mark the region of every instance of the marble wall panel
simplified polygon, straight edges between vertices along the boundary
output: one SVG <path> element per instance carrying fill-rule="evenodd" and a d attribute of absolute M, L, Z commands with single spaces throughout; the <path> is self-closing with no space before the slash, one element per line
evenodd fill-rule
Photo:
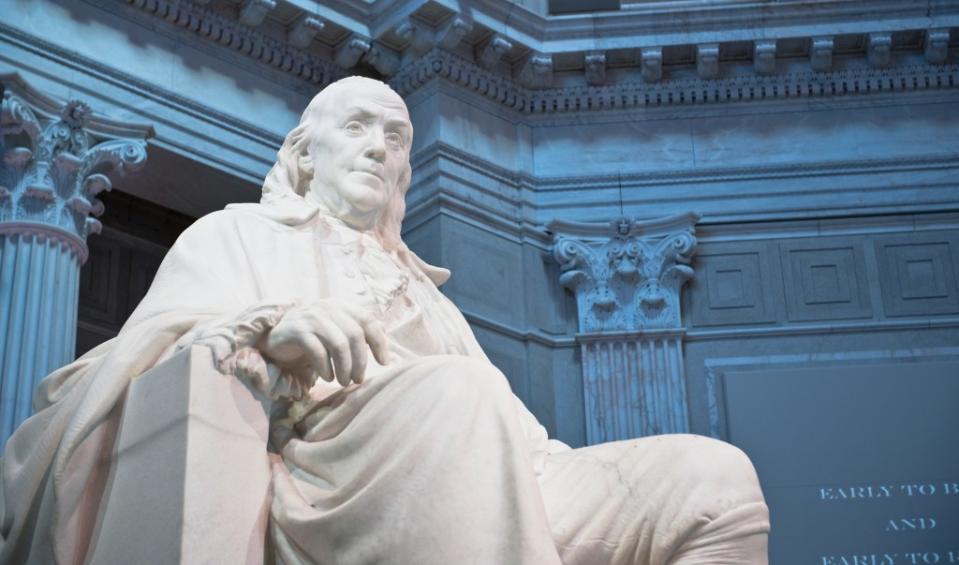
<path fill-rule="evenodd" d="M 845 161 L 877 160 L 937 155 L 946 156 L 959 150 L 959 138 L 956 127 L 959 117 L 952 111 L 953 103 L 934 101 L 920 105 L 877 104 L 864 99 L 860 104 L 841 108 L 811 107 L 806 104 L 761 107 L 729 106 L 720 114 L 691 117 L 669 116 L 665 119 L 652 113 L 628 112 L 612 123 L 597 117 L 593 123 L 578 122 L 574 125 L 544 125 L 533 131 L 535 174 L 546 177 L 569 177 L 574 169 L 579 175 L 685 170 L 719 168 L 763 167 Z"/>
<path fill-rule="evenodd" d="M 585 428 L 585 414 L 584 395 L 580 351 L 578 345 L 553 349 L 553 371 L 552 375 L 555 398 L 555 433 L 554 437 L 574 447 L 586 445 Z"/>
<path fill-rule="evenodd" d="M 514 393 L 525 403 L 529 403 L 531 394 L 526 351 L 523 342 L 512 337 L 474 325 L 473 329 L 477 340 L 491 361 L 507 378 Z"/>
<path fill-rule="evenodd" d="M 441 228 L 440 218 L 435 216 L 418 225 L 413 229 L 408 231 L 404 230 L 402 237 L 407 246 L 427 263 L 442 267 L 442 252 L 440 232 Z"/>
<path fill-rule="evenodd" d="M 745 450 L 755 464 L 771 511 L 773 531 L 770 540 L 770 561 L 788 565 L 815 562 L 840 562 L 827 556 L 857 553 L 901 554 L 915 550 L 943 555 L 952 548 L 953 533 L 959 522 L 959 511 L 950 494 L 959 469 L 959 457 L 951 447 L 951 435 L 943 431 L 957 428 L 957 415 L 949 400 L 959 393 L 957 349 L 953 347 L 928 347 L 920 349 L 842 351 L 735 358 L 721 371 L 727 419 L 726 439 Z M 889 526 L 900 518 L 921 517 L 937 524 L 926 530 L 903 533 Z M 859 501 L 837 493 L 837 489 L 869 485 L 880 492 L 887 488 L 888 496 L 865 496 Z M 922 496 L 909 494 L 908 485 L 929 485 Z M 858 337 L 862 346 L 883 340 L 864 335 Z M 816 340 L 807 340 L 807 344 L 820 348 Z M 896 335 L 898 344 L 908 341 Z"/>
<path fill-rule="evenodd" d="M 779 280 L 778 264 L 775 247 L 765 242 L 744 242 L 740 243 L 702 244 L 694 257 L 695 274 L 684 293 L 687 324 L 694 327 L 765 324 L 776 322 L 782 297 L 778 284 Z"/>
<path fill-rule="evenodd" d="M 533 129 L 534 171 L 537 176 L 548 177 L 561 177 L 578 175 L 613 174 L 648 170 L 679 169 L 688 169 L 694 166 L 694 145 L 690 134 L 691 122 L 687 120 L 643 120 L 626 118 L 613 122 L 591 123 L 580 122 L 574 125 L 540 126 Z"/>
<path fill-rule="evenodd" d="M 577 317 L 574 296 L 559 284 L 559 268 L 547 252 L 540 247 L 527 243 L 523 245 L 524 279 L 524 294 L 528 297 L 536 296 L 535 300 L 525 300 L 527 324 L 550 334 L 563 334 L 576 331 L 575 321 Z"/>
<path fill-rule="evenodd" d="M 461 309 L 516 328 L 522 327 L 524 320 L 523 264 L 521 246 L 510 240 L 452 218 L 442 217 L 442 264 L 453 272 L 452 278 L 444 286 L 444 290 Z"/>
<path fill-rule="evenodd" d="M 688 170 L 670 170 L 665 167 L 623 175 L 621 191 L 616 173 L 626 168 L 611 165 L 603 172 L 597 172 L 575 179 L 542 179 L 535 212 L 537 220 L 544 223 L 557 219 L 576 221 L 604 221 L 622 214 L 646 219 L 671 215 L 683 210 L 694 210 L 710 221 L 732 223 L 786 219 L 862 216 L 866 214 L 899 214 L 918 211 L 934 212 L 957 209 L 959 200 L 954 179 L 959 169 L 952 158 L 900 159 L 892 155 L 887 162 L 853 161 L 830 164 L 805 164 L 774 166 L 758 164 L 741 168 L 700 168 Z M 629 162 L 630 156 L 621 156 L 623 162 Z"/>
<path fill-rule="evenodd" d="M 842 238 L 818 238 L 812 241 L 781 243 L 788 321 L 818 321 L 844 319 L 868 318 L 872 316 L 864 254 L 861 242 Z"/>
<path fill-rule="evenodd" d="M 555 372 L 561 368 L 554 366 L 553 349 L 545 344 L 527 342 L 525 346 L 528 388 L 528 394 L 526 400 L 527 407 L 546 428 L 552 438 L 556 433 L 556 383 Z"/>
<path fill-rule="evenodd" d="M 435 109 L 440 117 L 440 129 L 438 139 L 476 158 L 487 161 L 495 166 L 519 172 L 531 172 L 525 169 L 530 161 L 531 149 L 525 127 L 521 127 L 516 119 L 508 119 L 447 94 L 439 94 Z"/>
<path fill-rule="evenodd" d="M 943 315 L 959 313 L 959 236 L 954 232 L 933 233 L 890 236 L 877 238 L 875 242 L 877 258 L 881 275 L 880 282 L 885 316 L 891 317 Z"/>
<path fill-rule="evenodd" d="M 959 150 L 959 139 L 955 127 L 959 121 L 950 103 L 925 103 L 920 108 L 872 103 L 864 100 L 858 107 L 846 108 L 798 106 L 789 110 L 777 109 L 745 111 L 732 115 L 695 121 L 693 128 L 696 150 L 696 165 L 704 167 L 719 166 L 770 165 L 788 163 L 872 159 L 885 159 L 892 155 L 901 157 L 938 154 L 942 155 Z"/>
<path fill-rule="evenodd" d="M 413 145 L 410 153 L 414 154 L 420 150 L 441 139 L 441 118 L 437 110 L 439 99 L 438 95 L 433 94 L 428 96 L 417 97 L 413 100 L 407 100 L 410 119 L 414 126 Z"/>

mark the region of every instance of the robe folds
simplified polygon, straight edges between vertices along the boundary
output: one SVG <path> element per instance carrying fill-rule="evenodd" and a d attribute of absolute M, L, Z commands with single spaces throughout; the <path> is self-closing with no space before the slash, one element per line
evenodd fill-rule
<path fill-rule="evenodd" d="M 301 201 L 233 206 L 200 219 L 182 234 L 165 259 L 149 292 L 117 336 L 44 379 L 34 398 L 36 412 L 9 440 L 0 465 L 0 563 L 84 563 L 102 497 L 109 484 L 100 461 L 113 450 L 125 392 L 130 381 L 193 343 L 209 344 L 226 372 L 259 374 L 262 390 L 284 408 L 285 417 L 276 421 L 272 441 L 273 498 L 268 529 L 268 562 L 332 564 L 447 564 L 508 565 L 710 563 L 759 563 L 737 547 L 744 540 L 764 545 L 769 519 L 749 461 L 716 441 L 690 436 L 646 439 L 575 450 L 551 439 L 511 391 L 504 376 L 489 363 L 459 311 L 436 289 L 449 273 L 426 264 L 406 249 L 388 253 L 371 235 L 358 233 Z M 331 299 L 369 310 L 386 325 L 391 361 L 382 367 L 370 357 L 366 381 L 345 388 L 320 381 L 310 392 L 298 389 L 294 380 L 276 370 L 256 372 L 264 363 L 252 346 L 289 307 Z M 709 480 L 689 454 L 698 450 L 720 476 Z M 683 556 L 714 555 L 704 560 L 681 561 Z"/>

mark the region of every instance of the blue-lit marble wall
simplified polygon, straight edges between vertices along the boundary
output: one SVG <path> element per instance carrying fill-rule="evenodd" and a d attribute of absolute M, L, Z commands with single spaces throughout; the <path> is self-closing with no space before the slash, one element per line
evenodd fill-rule
<path fill-rule="evenodd" d="M 953 559 L 959 520 L 959 463 L 951 430 L 957 429 L 955 399 L 959 397 L 959 180 L 955 156 L 959 147 L 955 93 L 832 100 L 827 104 L 733 104 L 685 111 L 585 113 L 541 119 L 513 116 L 466 94 L 441 88 L 410 98 L 419 137 L 406 238 L 429 259 L 452 268 L 455 275 L 444 289 L 465 312 L 490 357 L 509 376 L 516 391 L 554 435 L 576 446 L 585 443 L 583 387 L 573 297 L 558 285 L 559 269 L 549 258 L 549 241 L 537 227 L 553 219 L 602 222 L 623 214 L 645 218 L 690 211 L 702 212 L 693 278 L 684 292 L 685 362 L 691 431 L 722 438 L 744 449 L 755 463 L 772 511 L 771 563 L 780 564 L 845 564 L 861 558 L 891 564 Z"/>
<path fill-rule="evenodd" d="M 465 94 L 439 88 L 410 98 L 417 131 L 417 172 L 409 199 L 408 239 L 428 258 L 453 268 L 454 276 L 445 289 L 468 315 L 493 356 L 512 377 L 519 393 L 560 437 L 575 444 L 582 442 L 582 400 L 574 342 L 576 312 L 570 296 L 557 284 L 558 270 L 547 258 L 548 241 L 536 227 L 557 218 L 581 221 L 604 221 L 620 215 L 619 191 L 622 186 L 622 214 L 645 218 L 696 210 L 704 216 L 697 233 L 701 245 L 693 265 L 698 273 L 687 290 L 684 322 L 690 332 L 687 355 L 704 350 L 722 358 L 742 340 L 764 335 L 807 335 L 811 345 L 844 327 L 861 327 L 860 349 L 886 348 L 891 334 L 904 343 L 931 318 L 951 328 L 956 311 L 956 192 L 954 155 L 959 147 L 954 95 L 877 100 L 862 97 L 810 108 L 809 103 L 724 105 L 690 111 L 616 112 L 537 118 L 514 116 Z M 709 433 L 704 363 L 688 364 L 694 431 Z"/>

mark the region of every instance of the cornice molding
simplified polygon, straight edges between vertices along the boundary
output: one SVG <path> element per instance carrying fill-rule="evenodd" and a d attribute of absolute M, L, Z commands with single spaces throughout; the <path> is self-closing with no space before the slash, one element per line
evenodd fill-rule
<path fill-rule="evenodd" d="M 250 25 L 231 20 L 209 9 L 185 0 L 120 0 L 126 4 L 192 32 L 200 37 L 217 43 L 314 85 L 324 86 L 345 74 L 343 70 L 330 63 L 258 31 Z"/>
<path fill-rule="evenodd" d="M 949 28 L 959 26 L 959 5 L 945 1 L 885 0 L 870 3 L 854 0 L 827 5 L 810 0 L 780 4 L 728 2 L 706 7 L 665 5 L 575 16 L 542 16 L 503 0 L 476 0 L 466 9 L 456 0 L 405 3 L 382 1 L 370 6 L 357 1 L 341 0 L 321 7 L 295 0 L 288 6 L 308 17 L 342 27 L 346 38 L 323 48 L 334 53 L 332 61 L 292 44 L 289 33 L 285 40 L 188 0 L 86 0 L 98 4 L 120 2 L 311 85 L 322 86 L 348 73 L 361 62 L 392 78 L 391 82 L 404 96 L 438 77 L 524 114 L 549 114 L 733 102 L 814 98 L 959 87 L 959 68 L 947 64 Z M 414 18 L 419 10 L 445 10 L 469 28 L 480 26 L 507 48 L 490 61 L 483 61 L 494 41 L 469 45 L 446 41 L 441 30 Z M 699 76 L 669 78 L 679 68 L 664 58 L 664 47 L 687 49 L 711 56 L 710 65 L 698 59 Z M 569 58 L 581 52 L 585 62 L 575 86 L 551 88 L 555 57 Z M 636 50 L 635 72 L 615 72 L 616 82 L 603 86 L 608 50 Z M 833 35 L 866 37 L 864 51 L 850 53 L 836 46 L 838 56 L 854 60 L 853 68 L 833 70 Z M 891 38 L 894 31 L 926 34 L 926 49 L 909 43 L 905 57 Z M 735 44 L 754 51 L 752 62 L 723 56 L 722 46 Z M 777 51 L 777 40 L 809 43 L 806 55 Z M 721 68 L 731 61 L 743 68 L 723 78 Z M 524 71 L 537 61 L 539 73 L 534 81 Z M 870 21 L 860 18 L 868 3 Z M 913 64 L 924 56 L 925 64 Z M 471 41 L 483 34 L 474 32 Z"/>
<path fill-rule="evenodd" d="M 589 12 L 556 16 L 537 14 L 516 4 L 499 0 L 471 0 L 470 12 L 475 23 L 500 31 L 506 38 L 542 52 L 551 52 L 561 43 L 564 50 L 600 50 L 669 45 L 676 42 L 672 37 L 680 37 L 683 42 L 696 44 L 715 42 L 796 37 L 798 27 L 818 29 L 817 35 L 831 33 L 834 26 L 841 23 L 848 34 L 866 31 L 899 31 L 911 25 L 927 25 L 932 18 L 940 20 L 943 27 L 955 25 L 959 6 L 947 0 L 848 0 L 841 2 L 824 2 L 820 0 L 796 0 L 788 2 L 741 1 L 688 3 L 680 7 L 676 2 L 649 2 L 618 10 Z M 458 10 L 462 2 L 455 0 L 436 0 L 451 10 Z M 870 17 L 867 22 L 862 17 L 866 12 Z"/>
<path fill-rule="evenodd" d="M 912 65 L 895 68 L 861 68 L 824 73 L 805 71 L 772 75 L 745 75 L 714 79 L 691 78 L 667 80 L 652 84 L 640 81 L 601 86 L 586 86 L 532 90 L 520 86 L 512 79 L 482 68 L 460 56 L 435 48 L 421 58 L 404 67 L 389 83 L 402 95 L 408 96 L 432 80 L 443 80 L 476 93 L 503 106 L 524 114 L 553 114 L 610 111 L 672 106 L 690 106 L 730 102 L 764 101 L 853 96 L 959 88 L 959 65 Z"/>

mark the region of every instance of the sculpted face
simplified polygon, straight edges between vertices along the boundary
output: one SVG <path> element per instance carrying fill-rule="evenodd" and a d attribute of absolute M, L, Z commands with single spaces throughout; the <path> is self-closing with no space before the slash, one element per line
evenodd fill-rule
<path fill-rule="evenodd" d="M 371 80 L 353 79 L 333 85 L 313 111 L 312 119 L 316 120 L 308 150 L 314 171 L 308 194 L 336 217 L 358 229 L 371 229 L 396 193 L 400 182 L 409 169 L 409 154 L 413 132 L 406 107 L 402 99 L 384 84 Z"/>

